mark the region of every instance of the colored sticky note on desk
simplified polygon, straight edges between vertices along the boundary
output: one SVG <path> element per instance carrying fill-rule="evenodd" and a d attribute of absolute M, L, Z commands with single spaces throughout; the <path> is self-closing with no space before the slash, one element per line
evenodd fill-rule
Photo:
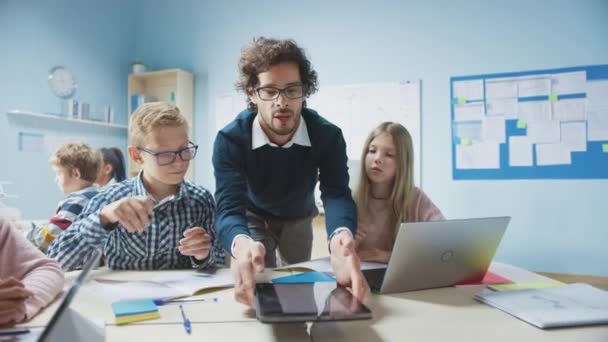
<path fill-rule="evenodd" d="M 488 285 L 488 289 L 489 288 L 496 291 L 507 291 L 516 290 L 533 289 L 537 289 L 553 287 L 564 285 L 564 283 L 557 281 L 548 281 L 550 282 L 530 283 L 522 283 L 502 284 L 498 284 Z"/>
<path fill-rule="evenodd" d="M 491 284 L 500 284 L 511 283 L 511 280 L 510 280 L 499 275 L 488 271 L 485 275 L 484 278 L 478 281 L 469 281 L 465 280 L 461 282 L 457 283 L 457 285 L 470 285 Z"/>
<path fill-rule="evenodd" d="M 121 301 L 112 303 L 112 309 L 116 318 L 115 317 L 116 324 L 124 324 L 128 323 L 159 318 L 160 316 L 157 306 L 153 300 L 130 300 L 128 301 Z"/>
<path fill-rule="evenodd" d="M 272 283 L 277 284 L 310 283 L 321 282 L 336 282 L 335 278 L 326 273 L 322 272 L 306 272 L 302 273 L 293 275 L 285 276 L 273 279 L 272 278 Z"/>

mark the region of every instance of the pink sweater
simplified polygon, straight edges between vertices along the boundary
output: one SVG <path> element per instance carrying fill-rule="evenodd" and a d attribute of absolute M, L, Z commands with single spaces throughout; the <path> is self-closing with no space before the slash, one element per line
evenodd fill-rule
<path fill-rule="evenodd" d="M 29 320 L 45 306 L 51 302 L 62 290 L 64 283 L 64 275 L 61 269 L 57 263 L 47 257 L 29 242 L 25 238 L 22 233 L 13 227 L 14 226 L 0 217 L 0 279 L 6 279 L 13 276 L 23 282 L 25 288 L 33 292 L 33 296 L 26 301 L 26 320 Z"/>
<path fill-rule="evenodd" d="M 392 239 L 393 229 L 390 222 L 392 212 L 390 200 L 379 200 L 370 198 L 368 204 L 368 222 L 359 222 L 358 230 L 364 232 L 366 236 L 364 240 L 359 242 L 358 250 L 364 250 L 379 249 L 387 251 L 392 250 Z M 407 209 L 407 213 L 410 218 L 409 222 L 423 222 L 430 221 L 445 220 L 444 216 L 425 193 L 416 186 L 413 191 L 411 204 Z"/>

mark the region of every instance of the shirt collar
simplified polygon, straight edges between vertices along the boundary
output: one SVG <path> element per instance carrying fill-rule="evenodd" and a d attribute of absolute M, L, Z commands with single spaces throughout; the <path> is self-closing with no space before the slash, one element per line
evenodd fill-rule
<path fill-rule="evenodd" d="M 133 196 L 145 196 L 150 198 L 156 204 L 158 201 L 148 194 L 148 193 L 144 186 L 143 179 L 143 169 L 137 176 L 134 181 L 134 185 Z M 185 185 L 185 181 L 183 181 L 179 186 L 178 190 L 173 200 L 181 200 L 182 198 L 186 200 L 188 199 L 188 193 Z"/>
<path fill-rule="evenodd" d="M 270 141 L 270 140 L 263 130 L 259 121 L 259 113 L 255 116 L 252 128 L 252 150 L 259 148 L 267 144 L 273 147 L 279 147 L 278 145 Z M 306 124 L 304 118 L 301 114 L 300 116 L 300 122 L 298 127 L 292 139 L 285 144 L 280 147 L 283 148 L 290 148 L 294 144 L 310 147 L 311 145 Z"/>

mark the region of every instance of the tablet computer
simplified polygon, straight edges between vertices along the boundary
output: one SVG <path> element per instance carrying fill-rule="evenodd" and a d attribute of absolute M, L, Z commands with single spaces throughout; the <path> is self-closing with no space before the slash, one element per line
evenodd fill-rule
<path fill-rule="evenodd" d="M 347 288 L 339 286 L 334 282 L 317 282 L 319 283 L 286 284 L 256 283 L 256 315 L 258 320 L 265 323 L 296 322 L 327 321 L 371 319 L 372 315 L 370 309 L 356 299 Z"/>

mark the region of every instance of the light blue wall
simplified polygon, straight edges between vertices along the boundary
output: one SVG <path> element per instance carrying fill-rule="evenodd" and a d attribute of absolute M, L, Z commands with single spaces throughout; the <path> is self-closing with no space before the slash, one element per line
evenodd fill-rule
<path fill-rule="evenodd" d="M 294 38 L 306 48 L 320 76 L 321 84 L 383 81 L 419 78 L 423 80 L 423 187 L 449 218 L 461 218 L 511 214 L 513 220 L 497 253 L 497 259 L 536 270 L 594 274 L 608 276 L 608 225 L 605 216 L 608 182 L 603 180 L 575 181 L 453 181 L 451 173 L 449 82 L 452 76 L 608 63 L 608 2 L 603 0 L 499 1 L 261 1 L 180 1 L 178 5 L 172 1 L 140 1 L 146 20 L 139 22 L 136 32 L 136 54 L 157 68 L 183 67 L 196 73 L 195 121 L 197 140 L 203 147 L 197 162 L 196 180 L 210 188 L 214 187 L 210 151 L 215 132 L 215 119 L 210 113 L 212 100 L 217 94 L 231 89 L 237 77 L 237 64 L 240 47 L 254 36 L 263 35 Z"/>
<path fill-rule="evenodd" d="M 3 156 L 0 165 L 0 181 L 12 180 L 13 184 L 6 186 L 7 192 L 17 194 L 20 198 L 6 200 L 9 205 L 20 208 L 25 218 L 47 218 L 53 215 L 57 202 L 64 197 L 53 181 L 54 175 L 47 162 L 51 152 L 46 150 L 39 152 L 19 152 L 17 146 L 17 133 L 21 131 L 43 133 L 47 139 L 54 136 L 65 137 L 69 136 L 84 137 L 93 147 L 116 146 L 126 149 L 126 131 L 121 132 L 96 129 L 81 125 L 51 124 L 37 120 L 20 120 L 6 117 L 5 111 L 15 109 L 57 113 L 61 111 L 61 101 L 51 93 L 47 83 L 47 75 L 50 68 L 59 64 L 66 66 L 76 75 L 79 86 L 74 98 L 91 103 L 91 111 L 98 110 L 101 106 L 109 104 L 115 108 L 116 122 L 126 124 L 127 78 L 133 53 L 134 28 L 132 4 L 116 0 L 104 1 L 32 0 L 0 0 L 0 144 Z"/>

